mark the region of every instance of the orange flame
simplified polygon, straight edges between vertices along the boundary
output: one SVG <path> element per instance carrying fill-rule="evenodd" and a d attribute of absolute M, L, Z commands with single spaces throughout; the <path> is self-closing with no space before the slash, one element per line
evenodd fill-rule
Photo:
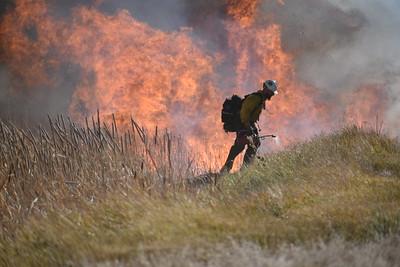
<path fill-rule="evenodd" d="M 0 28 L 0 35 L 5 52 L 2 58 L 8 65 L 11 71 L 17 79 L 19 89 L 30 86 L 33 87 L 40 84 L 49 84 L 53 81 L 50 76 L 45 72 L 45 68 L 57 68 L 58 62 L 54 60 L 44 61 L 43 58 L 49 53 L 51 44 L 56 40 L 57 31 L 53 22 L 47 15 L 47 7 L 43 1 L 35 1 L 21 0 L 17 2 L 15 12 L 4 17 Z M 29 37 L 29 30 L 31 32 Z"/>
<path fill-rule="evenodd" d="M 257 7 L 260 1 L 258 0 L 249 0 L 245 1 L 239 0 L 227 0 L 228 6 L 227 11 L 228 15 L 229 15 L 243 27 L 247 27 L 252 25 L 253 24 L 255 20 L 255 16 L 257 9 Z"/>

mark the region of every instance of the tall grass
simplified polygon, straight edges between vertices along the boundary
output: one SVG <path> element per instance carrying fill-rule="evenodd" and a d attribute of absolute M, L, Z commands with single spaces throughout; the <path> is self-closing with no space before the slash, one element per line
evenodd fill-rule
<path fill-rule="evenodd" d="M 132 119 L 130 123 L 131 127 L 123 132 L 118 127 L 113 114 L 110 123 L 101 122 L 99 114 L 96 118 L 86 119 L 86 127 L 81 127 L 60 115 L 56 119 L 48 118 L 48 125 L 44 126 L 39 125 L 36 129 L 24 129 L 16 127 L 10 122 L 0 121 L 0 211 L 2 215 L 1 224 L 3 232 L 21 223 L 28 216 L 33 213 L 44 213 L 49 207 L 58 208 L 72 206 L 83 200 L 94 201 L 116 191 L 125 195 L 131 190 L 140 190 L 150 193 L 155 191 L 159 192 L 171 187 L 177 189 L 184 186 L 186 178 L 193 175 L 195 167 L 189 156 L 182 140 L 166 131 L 161 131 L 157 129 L 151 134 L 141 127 Z"/>

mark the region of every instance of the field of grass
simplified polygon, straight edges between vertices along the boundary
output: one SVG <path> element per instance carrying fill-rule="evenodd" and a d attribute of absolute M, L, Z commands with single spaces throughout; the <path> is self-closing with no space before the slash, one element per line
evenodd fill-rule
<path fill-rule="evenodd" d="M 258 253 L 260 261 L 243 263 L 256 266 L 275 265 L 273 259 L 285 258 L 279 266 L 324 266 L 334 259 L 330 252 L 315 262 L 305 261 L 323 250 L 324 246 L 340 256 L 347 255 L 352 250 L 379 260 L 389 266 L 400 264 L 399 259 L 392 256 L 392 251 L 399 249 L 398 235 L 400 228 L 400 144 L 395 140 L 375 132 L 351 127 L 328 135 L 316 137 L 308 142 L 292 146 L 285 151 L 264 155 L 252 166 L 238 173 L 221 177 L 216 184 L 195 188 L 184 183 L 186 175 L 172 168 L 180 178 L 174 178 L 169 167 L 161 168 L 148 156 L 156 153 L 147 149 L 134 155 L 125 148 L 126 158 L 109 144 L 92 150 L 82 140 L 74 144 L 86 153 L 80 153 L 81 167 L 70 167 L 80 190 L 63 182 L 74 177 L 64 178 L 62 168 L 54 162 L 54 156 L 47 160 L 55 171 L 41 174 L 39 168 L 30 180 L 31 186 L 24 189 L 17 187 L 26 182 L 18 180 L 18 175 L 8 177 L 2 188 L 1 199 L 2 219 L 3 229 L 0 242 L 0 265 L 9 266 L 107 266 L 156 265 L 185 266 L 189 261 L 195 266 L 226 266 L 242 253 L 235 263 L 245 260 L 248 253 Z M 30 162 L 36 152 L 29 158 L 23 158 L 27 164 L 40 165 L 42 160 L 38 156 L 35 163 Z M 372 254 L 368 252 L 371 247 L 384 250 L 388 253 Z M 147 172 L 134 172 L 143 168 L 143 164 L 136 161 L 149 162 Z M 49 138 L 48 149 L 58 150 L 56 143 Z M 107 175 L 105 180 L 94 176 L 102 169 Z M 119 166 L 124 161 L 127 169 L 132 166 L 131 173 L 127 173 Z M 11 151 L 7 158 L 3 155 L 1 164 L 8 164 L 4 159 L 13 159 Z M 59 161 L 72 166 L 67 156 Z M 99 143 L 103 140 L 98 129 Z M 12 151 L 3 141 L 2 146 Z M 168 152 L 164 154 L 157 154 L 168 158 Z M 71 146 L 65 140 L 64 147 Z M 16 129 L 14 135 L 20 135 Z M 68 131 L 64 139 L 70 136 Z"/>

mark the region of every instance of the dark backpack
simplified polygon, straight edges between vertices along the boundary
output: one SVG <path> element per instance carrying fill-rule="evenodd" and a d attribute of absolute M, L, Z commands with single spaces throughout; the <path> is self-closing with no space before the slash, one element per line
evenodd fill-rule
<path fill-rule="evenodd" d="M 239 131 L 243 129 L 243 125 L 241 121 L 240 114 L 241 109 L 243 101 L 249 96 L 252 95 L 260 95 L 258 96 L 263 97 L 262 93 L 257 92 L 247 95 L 243 98 L 239 97 L 238 95 L 234 95 L 230 98 L 227 98 L 223 104 L 223 107 L 221 113 L 221 118 L 225 132 L 235 132 Z M 261 105 L 265 105 L 265 103 L 266 102 L 262 102 Z"/>
<path fill-rule="evenodd" d="M 234 95 L 230 98 L 228 98 L 224 101 L 223 106 L 221 113 L 221 121 L 222 121 L 225 132 L 235 132 L 239 131 L 242 127 L 242 125 L 240 117 L 240 112 L 242 104 L 243 99 L 237 95 Z"/>

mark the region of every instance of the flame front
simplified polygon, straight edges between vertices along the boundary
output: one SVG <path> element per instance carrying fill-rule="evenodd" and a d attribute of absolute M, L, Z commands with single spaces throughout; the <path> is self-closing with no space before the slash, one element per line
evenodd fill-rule
<path fill-rule="evenodd" d="M 114 15 L 107 15 L 98 10 L 95 4 L 91 7 L 77 6 L 68 20 L 56 18 L 50 14 L 47 3 L 43 0 L 17 0 L 15 9 L 4 17 L 0 29 L 4 53 L 2 58 L 16 78 L 13 84 L 14 88 L 21 91 L 27 88 L 46 86 L 58 88 L 49 71 L 59 68 L 62 61 L 80 66 L 81 78 L 75 88 L 69 108 L 70 115 L 77 120 L 94 115 L 99 108 L 104 118 L 115 112 L 122 127 L 131 116 L 149 129 L 157 127 L 167 128 L 184 136 L 191 148 L 204 157 L 199 159 L 215 166 L 220 166 L 234 137 L 225 138 L 220 120 L 220 111 L 223 100 L 234 93 L 246 94 L 260 89 L 263 79 L 274 79 L 279 81 L 280 93 L 268 106 L 268 110 L 261 120 L 261 127 L 280 136 L 285 145 L 293 139 L 304 138 L 330 127 L 341 120 L 332 115 L 332 105 L 318 100 L 318 91 L 297 79 L 292 56 L 282 49 L 281 26 L 275 23 L 257 23 L 260 0 L 226 0 L 228 18 L 223 22 L 227 35 L 228 50 L 211 52 L 202 41 L 198 41 L 191 30 L 186 28 L 173 32 L 162 31 L 136 19 L 125 9 Z M 217 71 L 218 66 L 233 63 L 234 74 L 224 75 Z M 234 84 L 233 89 L 220 84 Z M 208 158 L 211 153 L 214 159 Z M 282 6 L 284 1 L 278 1 Z"/>

